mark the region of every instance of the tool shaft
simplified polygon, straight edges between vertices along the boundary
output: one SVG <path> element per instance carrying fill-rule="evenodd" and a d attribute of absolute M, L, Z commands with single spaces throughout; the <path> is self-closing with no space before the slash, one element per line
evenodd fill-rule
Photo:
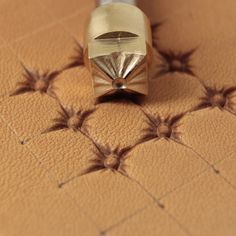
<path fill-rule="evenodd" d="M 111 3 L 120 2 L 130 4 L 132 5 L 136 5 L 136 0 L 97 0 L 97 4 L 98 6 Z"/>

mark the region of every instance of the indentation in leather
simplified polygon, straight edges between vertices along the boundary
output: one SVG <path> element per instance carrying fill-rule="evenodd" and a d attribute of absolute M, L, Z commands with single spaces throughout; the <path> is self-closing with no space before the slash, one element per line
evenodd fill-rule
<path fill-rule="evenodd" d="M 84 61 L 83 48 L 78 42 L 75 42 L 75 44 L 74 55 L 70 57 L 70 61 L 69 64 L 64 67 L 64 69 L 68 69 L 76 67 L 83 65 L 84 65 Z"/>
<path fill-rule="evenodd" d="M 37 91 L 41 93 L 45 93 L 52 94 L 52 91 L 49 91 L 49 90 L 51 86 L 52 82 L 60 72 L 61 71 L 55 71 L 51 72 L 47 71 L 45 72 L 41 72 L 37 70 L 33 70 L 28 68 L 23 65 L 22 65 L 24 69 L 25 73 L 23 75 L 25 80 L 17 83 L 17 88 L 11 95 L 11 96 L 18 95 L 29 92 L 35 92 Z"/>
<path fill-rule="evenodd" d="M 217 107 L 220 109 L 224 109 L 228 110 L 232 112 L 236 112 L 235 107 L 236 104 L 232 101 L 232 98 L 236 96 L 234 93 L 236 92 L 236 86 L 225 88 L 227 87 L 224 87 L 220 89 L 216 89 L 216 87 L 212 88 L 212 87 L 205 86 L 205 92 L 204 90 L 205 96 L 200 98 L 200 104 L 193 110 L 205 109 L 203 108 L 212 107 Z"/>
<path fill-rule="evenodd" d="M 179 123 L 180 119 L 184 116 L 184 114 L 180 114 L 173 117 L 169 116 L 165 118 L 161 118 L 160 116 L 155 117 L 151 115 L 147 115 L 148 118 L 147 123 L 149 127 L 144 129 L 143 128 L 143 133 L 144 133 L 141 138 L 140 142 L 145 142 L 154 139 L 158 140 L 162 138 L 167 139 L 171 139 L 175 141 L 180 141 L 180 136 L 181 134 L 177 129 L 180 124 Z"/>
<path fill-rule="evenodd" d="M 61 105 L 60 104 L 61 109 L 62 110 L 58 111 L 59 116 L 58 117 L 53 119 L 53 123 L 51 127 L 44 131 L 44 133 L 60 130 L 65 129 L 72 129 L 73 131 L 77 131 L 81 129 L 83 127 L 84 130 L 86 130 L 86 126 L 84 126 L 83 125 L 84 123 L 85 119 L 87 119 L 95 110 L 96 109 L 82 110 L 77 110 L 77 112 L 74 108 L 70 107 L 71 108 L 64 107 Z"/>
<path fill-rule="evenodd" d="M 157 65 L 158 71 L 156 75 L 157 77 L 165 74 L 170 73 L 178 72 L 187 74 L 193 76 L 195 76 L 195 73 L 193 71 L 193 67 L 191 64 L 191 58 L 193 54 L 196 50 L 196 48 L 195 48 L 185 52 L 175 52 L 171 50 L 167 51 L 162 50 L 158 50 L 159 56 L 160 54 L 161 64 Z"/>
<path fill-rule="evenodd" d="M 118 147 L 114 149 L 113 149 L 108 145 L 104 146 L 97 144 L 96 143 L 97 150 L 95 153 L 96 157 L 90 161 L 90 166 L 81 174 L 86 174 L 97 171 L 102 170 L 100 171 L 110 170 L 114 172 L 114 171 L 118 171 L 120 173 L 124 175 L 128 175 L 126 173 L 124 161 L 127 157 L 127 153 L 133 148 L 129 147 L 122 148 Z"/>
<path fill-rule="evenodd" d="M 163 24 L 163 22 L 155 22 L 157 23 L 153 23 L 151 26 L 152 36 L 153 46 L 156 50 L 158 46 L 158 38 L 157 34 L 159 30 L 159 29 Z"/>

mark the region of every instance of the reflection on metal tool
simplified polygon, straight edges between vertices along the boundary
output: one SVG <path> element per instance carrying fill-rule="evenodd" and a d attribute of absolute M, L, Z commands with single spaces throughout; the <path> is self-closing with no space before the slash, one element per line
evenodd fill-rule
<path fill-rule="evenodd" d="M 124 92 L 144 95 L 148 95 L 148 77 L 149 69 L 152 57 L 152 41 L 150 23 L 147 17 L 139 8 L 135 6 L 135 0 L 130 0 L 118 1 L 100 0 L 98 3 L 98 7 L 92 12 L 85 37 L 85 45 L 84 49 L 85 63 L 91 72 L 95 97 L 98 98 L 106 95 L 110 95 L 119 92 Z"/>

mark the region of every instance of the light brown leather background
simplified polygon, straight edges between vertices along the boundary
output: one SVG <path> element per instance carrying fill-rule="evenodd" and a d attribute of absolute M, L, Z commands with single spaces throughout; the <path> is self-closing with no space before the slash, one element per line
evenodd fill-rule
<path fill-rule="evenodd" d="M 129 99 L 117 100 L 94 104 L 93 93 L 88 71 L 81 65 L 76 65 L 81 56 L 78 44 L 83 44 L 84 24 L 94 6 L 93 0 L 0 0 L 0 236 L 79 236 L 99 235 L 122 236 L 130 235 L 151 236 L 190 236 L 236 236 L 236 20 L 236 0 L 164 0 L 140 1 L 140 6 L 148 15 L 157 27 L 153 27 L 156 50 L 154 63 L 150 79 L 150 95 L 144 100 L 138 103 Z M 112 170 L 104 167 L 104 160 L 117 148 L 124 151 L 124 156 L 119 150 L 115 153 L 120 160 L 120 167 Z M 47 76 L 46 72 L 50 73 L 57 71 L 54 75 Z M 25 70 L 29 70 L 27 83 Z M 34 82 L 37 78 L 42 82 Z"/>

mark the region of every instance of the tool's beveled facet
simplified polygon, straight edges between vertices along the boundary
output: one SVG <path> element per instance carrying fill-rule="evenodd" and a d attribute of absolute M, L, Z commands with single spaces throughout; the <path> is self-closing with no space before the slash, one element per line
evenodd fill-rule
<path fill-rule="evenodd" d="M 135 93 L 144 95 L 148 95 L 148 71 L 151 58 L 151 34 L 149 21 L 141 10 L 134 6 L 121 3 L 113 3 L 99 7 L 93 12 L 90 21 L 86 38 L 85 59 L 87 65 L 92 75 L 93 84 L 95 97 L 99 97 L 112 94 L 122 90 L 129 93 Z"/>

